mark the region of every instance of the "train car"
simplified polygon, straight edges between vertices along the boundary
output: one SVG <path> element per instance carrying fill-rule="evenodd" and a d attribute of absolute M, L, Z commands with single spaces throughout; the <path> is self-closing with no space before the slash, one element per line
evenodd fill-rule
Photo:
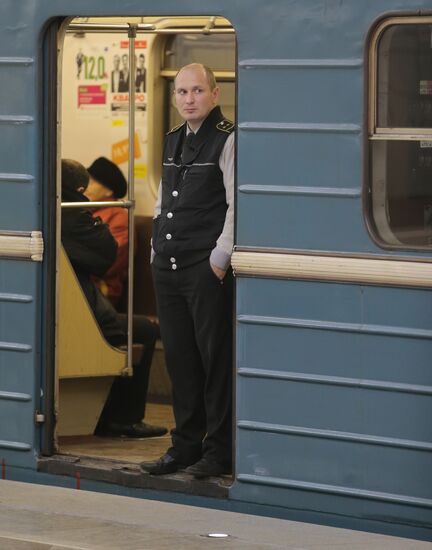
<path fill-rule="evenodd" d="M 125 2 L 22 0 L 0 6 L 0 98 L 0 456 L 3 478 L 60 485 L 237 510 L 426 539 L 432 536 L 432 178 L 432 5 L 426 0 L 320 0 L 214 1 L 132 0 Z M 170 101 L 174 75 L 183 64 L 197 61 L 211 65 L 223 89 L 223 110 L 236 124 L 236 229 L 232 262 L 236 283 L 235 323 L 234 478 L 195 483 L 182 474 L 155 479 L 138 471 L 137 462 L 162 450 L 153 442 L 97 444 L 91 434 L 113 376 L 129 373 L 134 351 L 130 336 L 126 351 L 110 347 L 102 337 L 60 244 L 61 219 L 60 158 L 75 158 L 88 166 L 100 153 L 113 159 L 129 178 L 128 195 L 120 207 L 128 209 L 131 230 L 129 283 L 123 301 L 124 311 L 156 315 L 149 274 L 149 234 L 159 178 L 164 133 L 178 122 Z M 163 404 L 169 416 L 169 389 L 164 369 L 162 344 L 155 357 L 151 407 Z M 131 74 L 140 67 L 146 82 L 121 91 L 110 77 L 120 61 Z"/>

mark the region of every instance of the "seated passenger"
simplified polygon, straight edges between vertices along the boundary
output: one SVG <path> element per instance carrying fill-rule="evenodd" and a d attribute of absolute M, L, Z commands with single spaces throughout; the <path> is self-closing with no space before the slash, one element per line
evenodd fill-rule
<path fill-rule="evenodd" d="M 99 218 L 94 218 L 90 209 L 80 208 L 78 209 L 63 209 L 61 232 L 62 243 L 74 269 L 83 291 L 106 340 L 113 346 L 119 346 L 127 343 L 127 316 L 118 314 L 111 304 L 97 288 L 92 279 L 94 275 L 102 277 L 116 259 L 117 245 L 106 224 Z M 139 364 L 133 366 L 133 377 L 119 377 L 115 379 L 95 432 L 96 435 L 111 437 L 121 436 L 138 438 L 160 436 L 167 432 L 166 428 L 146 424 L 142 420 L 144 416 L 149 375 L 155 342 L 159 335 L 159 327 L 141 315 L 133 315 L 133 341 L 144 345 L 144 350 Z M 62 200 L 66 202 L 81 202 L 89 200 L 82 194 L 88 186 L 89 176 L 85 168 L 78 162 L 71 160 L 62 160 Z"/>
<path fill-rule="evenodd" d="M 109 227 L 111 233 L 117 242 L 118 247 L 116 260 L 102 278 L 95 281 L 101 291 L 116 308 L 122 295 L 124 283 L 127 277 L 128 269 L 128 213 L 126 209 L 114 207 L 104 207 L 93 211 L 93 216 L 101 218 Z M 120 168 L 111 161 L 104 157 L 98 157 L 87 170 L 90 175 L 89 184 L 84 194 L 91 201 L 110 201 L 122 198 L 127 192 L 127 182 Z"/>

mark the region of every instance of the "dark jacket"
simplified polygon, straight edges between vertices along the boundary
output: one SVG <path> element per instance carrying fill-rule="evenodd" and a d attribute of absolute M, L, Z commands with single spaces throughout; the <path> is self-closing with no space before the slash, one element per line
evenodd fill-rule
<path fill-rule="evenodd" d="M 83 291 L 104 336 L 114 346 L 124 341 L 124 331 L 118 319 L 117 312 L 106 298 L 98 290 L 91 278 L 92 274 L 101 278 L 116 259 L 117 243 L 111 234 L 107 225 L 99 218 L 93 218 L 91 211 L 86 209 L 62 209 L 61 235 L 62 243 L 74 269 Z M 80 193 L 66 189 L 62 191 L 62 201 L 67 202 L 82 202 L 87 200 L 85 196 Z"/>
<path fill-rule="evenodd" d="M 224 118 L 219 107 L 215 107 L 209 114 L 195 135 L 190 133 L 186 140 L 186 123 L 173 130 L 166 137 L 163 161 L 161 214 L 153 221 L 153 248 L 156 254 L 153 262 L 156 267 L 169 269 L 174 259 L 177 267 L 182 268 L 207 258 L 215 247 L 224 225 L 227 210 L 226 195 L 222 172 L 219 166 L 219 158 L 229 135 L 235 126 Z"/>

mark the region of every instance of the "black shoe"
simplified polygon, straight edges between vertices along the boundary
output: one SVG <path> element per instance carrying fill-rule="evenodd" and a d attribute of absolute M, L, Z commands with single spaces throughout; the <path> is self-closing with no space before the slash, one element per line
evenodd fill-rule
<path fill-rule="evenodd" d="M 164 436 L 168 431 L 165 427 L 154 426 L 144 422 L 140 422 L 132 424 L 124 424 L 111 422 L 97 428 L 95 435 L 103 437 L 122 437 L 139 439 L 140 438 L 145 438 Z"/>
<path fill-rule="evenodd" d="M 185 472 L 192 475 L 197 479 L 201 479 L 207 477 L 214 476 L 218 476 L 231 474 L 231 467 L 217 462 L 207 458 L 203 456 L 199 461 L 185 469 Z"/>
<path fill-rule="evenodd" d="M 188 464 L 184 464 L 167 453 L 166 453 L 160 458 L 154 462 L 142 462 L 139 467 L 144 471 L 152 475 L 162 475 L 166 474 L 173 473 L 188 466 Z"/>

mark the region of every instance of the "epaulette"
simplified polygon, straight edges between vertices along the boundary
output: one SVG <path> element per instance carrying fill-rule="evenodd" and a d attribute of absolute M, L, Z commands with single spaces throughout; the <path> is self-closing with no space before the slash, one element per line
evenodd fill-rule
<path fill-rule="evenodd" d="M 169 131 L 168 131 L 166 135 L 168 135 L 177 131 L 182 128 L 185 124 L 185 122 L 182 123 L 174 127 Z"/>
<path fill-rule="evenodd" d="M 217 129 L 218 129 L 224 132 L 231 133 L 234 129 L 234 123 L 227 119 L 224 119 L 221 121 L 216 125 Z"/>

